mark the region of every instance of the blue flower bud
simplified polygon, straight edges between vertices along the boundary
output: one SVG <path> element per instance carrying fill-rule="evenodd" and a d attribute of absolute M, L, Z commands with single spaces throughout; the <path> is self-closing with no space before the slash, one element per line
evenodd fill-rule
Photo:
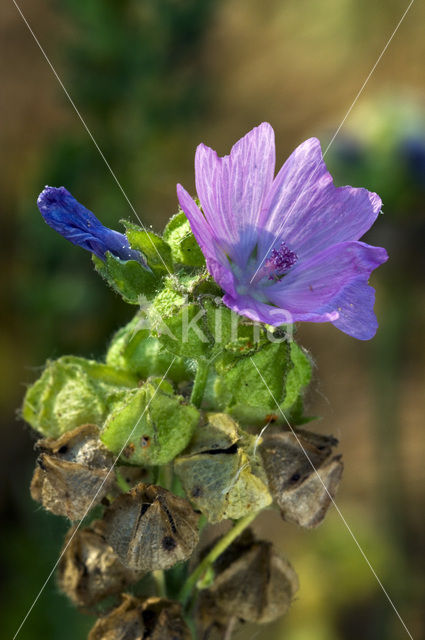
<path fill-rule="evenodd" d="M 127 237 L 123 234 L 115 231 L 104 226 L 93 213 L 81 204 L 63 187 L 56 188 L 47 186 L 38 197 L 37 205 L 46 223 L 72 243 L 88 250 L 104 261 L 106 252 L 109 252 L 122 260 L 136 260 L 148 269 L 145 259 L 139 251 L 131 249 Z"/>

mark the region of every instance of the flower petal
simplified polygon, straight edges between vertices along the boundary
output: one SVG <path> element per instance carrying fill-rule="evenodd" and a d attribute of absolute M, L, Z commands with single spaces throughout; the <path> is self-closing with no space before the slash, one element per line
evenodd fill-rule
<path fill-rule="evenodd" d="M 198 146 L 195 159 L 196 189 L 206 218 L 213 229 L 218 243 L 240 267 L 244 267 L 258 240 L 258 227 L 264 199 L 273 182 L 275 159 L 274 131 L 268 123 L 263 123 L 247 134 L 233 146 L 229 156 L 221 158 L 211 149 L 203 144 Z"/>
<path fill-rule="evenodd" d="M 249 296 L 232 295 L 226 294 L 223 298 L 224 304 L 237 313 L 247 317 L 256 322 L 260 322 L 275 326 L 279 326 L 283 324 L 291 324 L 299 321 L 322 322 L 328 322 L 337 319 L 339 314 L 337 312 L 309 313 L 302 313 L 294 312 L 261 302 Z"/>
<path fill-rule="evenodd" d="M 368 289 L 367 282 L 371 272 L 388 259 L 385 249 L 368 245 L 360 242 L 344 242 L 329 248 L 298 265 L 279 282 L 267 289 L 267 295 L 272 303 L 293 313 L 295 315 L 305 313 L 321 314 L 338 312 L 339 317 L 332 319 L 333 323 L 351 336 L 357 331 L 356 327 L 366 323 L 373 335 L 376 328 L 373 320 L 373 300 L 369 293 L 362 292 L 361 288 Z M 359 300 L 369 305 L 364 311 Z M 355 309 L 359 319 L 350 309 Z M 366 335 L 366 329 L 361 332 Z"/>
<path fill-rule="evenodd" d="M 286 245 L 297 254 L 299 260 L 303 260 L 332 245 L 351 240 L 358 240 L 371 227 L 381 208 L 382 202 L 378 195 L 363 188 L 343 187 L 335 187 L 324 162 L 319 141 L 315 138 L 311 138 L 300 145 L 290 156 L 275 179 L 264 206 L 264 224 L 266 229 L 273 234 L 277 241 L 285 241 Z M 272 248 L 265 238 L 260 245 L 259 257 L 264 260 Z"/>
<path fill-rule="evenodd" d="M 233 295 L 235 293 L 234 284 L 234 277 L 227 258 L 218 245 L 211 227 L 195 202 L 184 188 L 179 183 L 177 186 L 177 193 L 180 205 L 188 219 L 193 233 L 206 259 L 208 271 L 219 285 L 227 292 Z"/>

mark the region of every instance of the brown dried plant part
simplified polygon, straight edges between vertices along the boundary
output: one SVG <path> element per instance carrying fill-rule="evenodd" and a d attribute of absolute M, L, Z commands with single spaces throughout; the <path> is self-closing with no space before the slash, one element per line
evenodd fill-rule
<path fill-rule="evenodd" d="M 117 498 L 105 514 L 105 537 L 125 565 L 129 568 L 146 572 L 159 569 L 167 569 L 180 561 L 186 560 L 192 553 L 199 539 L 197 526 L 198 516 L 187 501 L 158 486 L 143 483 L 139 483 L 133 489 Z"/>
<path fill-rule="evenodd" d="M 231 618 L 254 623 L 268 623 L 285 614 L 289 607 L 298 589 L 298 581 L 296 573 L 288 561 L 278 553 L 270 542 L 255 539 L 249 529 L 220 556 L 213 566 L 216 575 L 211 585 L 200 592 L 198 604 L 198 621 L 205 637 L 209 637 L 205 630 L 226 626 Z"/>
<path fill-rule="evenodd" d="M 74 604 L 80 607 L 91 607 L 108 596 L 121 593 L 128 585 L 138 581 L 142 577 L 142 573 L 130 570 L 124 566 L 109 544 L 105 540 L 103 536 L 104 525 L 103 521 L 95 521 L 90 526 L 76 532 L 73 526 L 69 531 L 64 542 L 65 551 L 59 562 L 57 579 L 59 587 L 71 600 Z"/>
<path fill-rule="evenodd" d="M 296 433 L 299 440 L 290 432 L 269 435 L 265 437 L 259 449 L 267 476 L 270 490 L 280 510 L 284 520 L 295 523 L 306 528 L 312 528 L 317 526 L 322 522 L 335 495 L 343 472 L 343 464 L 340 456 L 332 456 L 332 451 L 338 442 L 332 437 L 324 436 L 301 430 Z"/>
<path fill-rule="evenodd" d="M 84 517 L 91 506 L 97 505 L 113 487 L 115 481 L 114 474 L 109 472 L 115 460 L 98 439 L 99 428 L 94 425 L 84 425 L 62 435 L 58 440 L 46 439 L 40 440 L 36 446 L 40 453 L 30 487 L 33 499 L 39 502 L 48 510 L 57 515 L 67 516 L 71 521 L 79 520 Z"/>
<path fill-rule="evenodd" d="M 88 640 L 191 640 L 191 633 L 183 619 L 180 605 L 176 602 L 153 597 L 146 600 L 142 600 L 123 593 L 121 605 L 105 616 L 100 618 L 89 633 Z"/>

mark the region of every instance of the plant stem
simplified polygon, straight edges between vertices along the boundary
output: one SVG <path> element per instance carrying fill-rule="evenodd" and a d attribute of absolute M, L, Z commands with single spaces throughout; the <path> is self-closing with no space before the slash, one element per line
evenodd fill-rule
<path fill-rule="evenodd" d="M 206 571 L 235 539 L 255 518 L 259 512 L 257 511 L 246 516 L 237 521 L 231 529 L 223 536 L 203 559 L 192 573 L 188 577 L 181 590 L 179 597 L 180 602 L 185 605 L 192 591 L 195 587 L 197 583 Z"/>
<path fill-rule="evenodd" d="M 117 484 L 121 491 L 125 492 L 124 493 L 128 492 L 131 488 L 131 487 L 127 482 L 121 472 L 116 468 L 115 469 L 115 473 Z"/>
<path fill-rule="evenodd" d="M 163 570 L 156 570 L 152 572 L 153 577 L 155 581 L 157 592 L 158 597 L 162 598 L 166 598 L 167 597 L 167 593 L 165 579 L 165 575 Z"/>
<path fill-rule="evenodd" d="M 201 359 L 197 360 L 197 369 L 190 399 L 192 404 L 199 408 L 201 405 L 203 397 L 208 376 L 209 368 L 208 362 Z"/>

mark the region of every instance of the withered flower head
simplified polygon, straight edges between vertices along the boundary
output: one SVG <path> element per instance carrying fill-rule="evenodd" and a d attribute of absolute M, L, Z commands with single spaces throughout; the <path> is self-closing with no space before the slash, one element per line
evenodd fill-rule
<path fill-rule="evenodd" d="M 335 438 L 312 433 L 301 429 L 296 433 L 299 440 L 290 432 L 269 435 L 265 437 L 260 449 L 264 467 L 268 478 L 269 487 L 276 502 L 280 508 L 283 519 L 307 528 L 318 526 L 323 520 L 335 494 L 343 471 L 343 464 L 340 456 L 332 456 L 332 450 L 338 443 Z"/>
<path fill-rule="evenodd" d="M 198 604 L 198 617 L 203 630 L 210 625 L 225 624 L 232 616 L 244 621 L 259 623 L 268 623 L 286 613 L 298 588 L 298 580 L 295 572 L 289 562 L 278 553 L 270 542 L 255 539 L 249 529 L 233 543 L 217 560 L 213 566 L 216 575 L 211 586 L 200 592 Z"/>
<path fill-rule="evenodd" d="M 55 514 L 67 516 L 72 521 L 81 519 L 85 516 L 88 509 L 101 501 L 114 484 L 114 475 L 109 472 L 114 460 L 112 454 L 107 451 L 98 438 L 99 428 L 94 425 L 84 425 L 64 434 L 56 440 L 52 439 L 44 439 L 37 442 L 36 449 L 41 452 L 37 460 L 37 465 L 31 483 L 31 494 L 34 500 L 41 502 L 44 507 Z"/>
<path fill-rule="evenodd" d="M 125 567 L 111 547 L 105 540 L 103 536 L 104 525 L 103 521 L 95 521 L 90 526 L 76 532 L 74 527 L 69 530 L 64 543 L 65 552 L 61 558 L 58 568 L 58 584 L 60 588 L 77 606 L 90 607 L 110 595 L 121 593 L 126 586 L 139 580 L 143 574 L 133 571 Z"/>
<path fill-rule="evenodd" d="M 191 635 L 189 629 L 183 619 L 180 605 L 175 602 L 158 598 L 151 598 L 143 600 L 124 594 L 121 605 L 108 614 L 97 621 L 88 636 L 88 640 L 191 640 Z"/>
<path fill-rule="evenodd" d="M 112 504 L 105 514 L 105 537 L 125 565 L 129 568 L 146 572 L 159 569 L 167 569 L 180 561 L 186 560 L 192 553 L 199 539 L 197 524 L 198 516 L 186 500 L 176 496 L 161 486 L 140 483 L 127 493 L 119 496 Z"/>

